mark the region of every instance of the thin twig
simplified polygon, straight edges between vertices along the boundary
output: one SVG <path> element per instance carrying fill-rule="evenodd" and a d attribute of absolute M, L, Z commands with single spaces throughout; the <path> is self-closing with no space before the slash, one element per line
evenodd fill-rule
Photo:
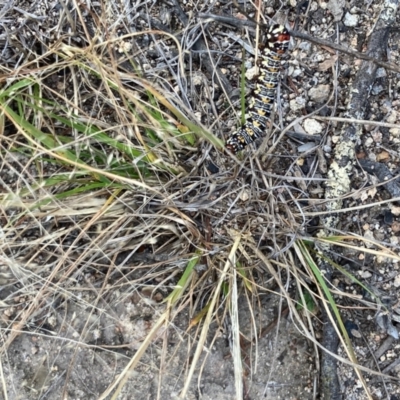
<path fill-rule="evenodd" d="M 308 41 L 314 44 L 330 48 L 339 52 L 355 58 L 373 62 L 379 66 L 395 72 L 400 72 L 400 67 L 392 63 L 387 63 L 376 58 L 352 49 L 330 41 L 315 37 L 303 32 L 293 30 L 289 30 L 290 36 L 300 39 Z M 202 19 L 208 19 L 231 25 L 237 27 L 242 28 L 246 26 L 253 28 L 257 27 L 257 23 L 250 19 L 246 20 L 212 14 L 199 13 L 197 16 Z M 266 24 L 259 24 L 263 29 L 267 29 Z"/>

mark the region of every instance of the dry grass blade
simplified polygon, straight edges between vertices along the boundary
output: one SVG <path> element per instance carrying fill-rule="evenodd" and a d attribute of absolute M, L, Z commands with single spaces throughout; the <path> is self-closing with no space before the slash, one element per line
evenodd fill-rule
<path fill-rule="evenodd" d="M 231 298 L 230 310 L 231 316 L 233 337 L 232 340 L 232 352 L 234 367 L 234 373 L 235 387 L 237 395 L 237 399 L 240 400 L 243 398 L 241 394 L 243 393 L 243 378 L 242 355 L 240 343 L 240 328 L 239 311 L 238 307 L 240 300 L 238 294 L 237 280 L 237 276 L 236 269 L 232 268 Z"/>
<path fill-rule="evenodd" d="M 220 294 L 222 285 L 226 278 L 230 269 L 235 265 L 235 253 L 239 245 L 241 239 L 241 235 L 236 235 L 235 240 L 228 258 L 221 272 L 214 290 L 203 324 L 202 330 L 198 340 L 197 346 L 193 358 L 186 380 L 185 384 L 180 395 L 184 399 L 189 389 L 196 366 L 203 351 L 204 346 L 213 317 L 216 311 L 216 307 Z"/>

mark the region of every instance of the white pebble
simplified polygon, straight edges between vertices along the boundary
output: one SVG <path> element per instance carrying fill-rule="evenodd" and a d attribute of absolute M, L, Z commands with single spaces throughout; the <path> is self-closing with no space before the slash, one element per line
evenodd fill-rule
<path fill-rule="evenodd" d="M 313 135 L 321 133 L 323 129 L 323 127 L 319 122 L 314 119 L 310 118 L 309 118 L 305 120 L 303 125 L 304 129 L 308 134 Z"/>
<path fill-rule="evenodd" d="M 328 85 L 322 85 L 322 84 L 315 87 L 311 88 L 308 92 L 310 99 L 318 103 L 326 101 L 328 99 L 330 91 L 330 86 Z"/>
<path fill-rule="evenodd" d="M 289 104 L 292 111 L 297 111 L 303 109 L 306 103 L 305 99 L 302 97 L 298 97 L 295 99 L 291 100 Z"/>
<path fill-rule="evenodd" d="M 361 272 L 360 273 L 361 278 L 367 279 L 373 276 L 372 275 L 369 271 L 363 271 Z"/>
<path fill-rule="evenodd" d="M 364 238 L 367 239 L 364 243 L 364 244 L 367 248 L 371 248 L 374 247 L 374 244 L 372 243 L 375 239 L 374 235 L 372 231 L 368 229 L 369 230 L 366 230 L 364 234 Z"/>
<path fill-rule="evenodd" d="M 298 68 L 294 69 L 294 70 L 291 75 L 293 78 L 303 75 L 304 75 L 303 71 L 299 68 Z"/>
<path fill-rule="evenodd" d="M 358 21 L 359 17 L 360 16 L 352 14 L 348 12 L 345 15 L 344 20 L 343 22 L 345 26 L 350 27 L 355 27 L 358 25 Z"/>

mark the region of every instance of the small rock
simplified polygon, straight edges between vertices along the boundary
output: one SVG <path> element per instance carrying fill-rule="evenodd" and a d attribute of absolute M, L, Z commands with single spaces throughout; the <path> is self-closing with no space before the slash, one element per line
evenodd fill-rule
<path fill-rule="evenodd" d="M 242 201 L 246 201 L 248 200 L 250 196 L 249 197 L 249 192 L 247 190 L 243 190 L 240 194 L 239 196 Z"/>
<path fill-rule="evenodd" d="M 246 79 L 251 80 L 258 74 L 258 68 L 255 66 L 251 67 L 251 68 L 247 65 L 246 64 L 246 68 L 247 70 L 245 74 L 246 78 Z"/>
<path fill-rule="evenodd" d="M 298 147 L 298 153 L 307 152 L 311 150 L 316 147 L 316 144 L 313 142 L 309 142 L 304 144 Z"/>
<path fill-rule="evenodd" d="M 364 238 L 366 239 L 365 243 L 364 243 L 367 248 L 371 248 L 374 247 L 374 243 L 371 243 L 375 241 L 375 238 L 373 232 L 370 230 L 366 230 L 364 234 Z"/>
<path fill-rule="evenodd" d="M 380 94 L 382 92 L 386 90 L 381 84 L 377 84 L 375 85 L 374 85 L 371 91 L 371 94 L 375 96 Z"/>
<path fill-rule="evenodd" d="M 382 132 L 378 131 L 373 131 L 372 133 L 371 131 L 371 136 L 373 139 L 375 143 L 379 143 L 382 142 L 382 138 L 383 138 Z"/>
<path fill-rule="evenodd" d="M 123 41 L 120 45 L 118 51 L 121 55 L 121 53 L 125 53 L 129 52 L 132 48 L 132 44 L 129 42 L 127 42 Z"/>
<path fill-rule="evenodd" d="M 398 233 L 400 230 L 400 223 L 398 221 L 394 221 L 391 226 L 393 233 Z"/>
<path fill-rule="evenodd" d="M 389 206 L 390 210 L 393 215 L 398 216 L 400 215 L 400 207 L 392 205 L 391 203 Z M 400 229 L 400 223 L 399 225 L 399 231 Z M 396 221 L 395 221 L 396 223 L 398 222 Z"/>
<path fill-rule="evenodd" d="M 297 111 L 303 109 L 306 103 L 305 99 L 302 97 L 298 97 L 290 101 L 289 106 L 290 104 L 290 109 L 293 111 Z"/>
<path fill-rule="evenodd" d="M 376 72 L 376 78 L 382 78 L 387 76 L 386 69 L 384 68 L 378 68 Z"/>
<path fill-rule="evenodd" d="M 229 48 L 230 44 L 231 45 L 228 40 L 223 40 L 221 43 L 221 47 L 224 48 Z"/>
<path fill-rule="evenodd" d="M 300 42 L 299 45 L 299 49 L 300 49 L 306 52 L 309 52 L 311 48 L 311 43 L 306 41 L 302 42 Z"/>
<path fill-rule="evenodd" d="M 329 0 L 327 4 L 327 8 L 329 9 L 332 14 L 334 18 L 335 23 L 336 22 L 340 21 L 343 15 L 343 11 L 345 4 L 345 0 Z"/>
<path fill-rule="evenodd" d="M 203 80 L 201 75 L 199 74 L 194 74 L 192 78 L 192 83 L 197 86 L 202 84 Z"/>
<path fill-rule="evenodd" d="M 289 75 L 292 76 L 293 78 L 304 75 L 303 71 L 299 68 L 297 68 L 292 70 L 294 71 Z"/>
<path fill-rule="evenodd" d="M 335 144 L 339 142 L 340 138 L 341 137 L 337 135 L 333 135 L 331 141 L 332 139 L 332 143 Z"/>
<path fill-rule="evenodd" d="M 304 129 L 308 134 L 313 135 L 321 133 L 323 129 L 323 127 L 319 122 L 314 119 L 310 118 L 309 118 L 305 120 L 303 125 Z"/>
<path fill-rule="evenodd" d="M 348 12 L 345 15 L 344 20 L 343 22 L 345 26 L 350 27 L 355 27 L 358 25 L 358 21 L 359 17 L 360 16 L 352 14 Z"/>
<path fill-rule="evenodd" d="M 370 278 L 371 276 L 372 278 L 372 274 L 368 271 L 363 271 L 361 272 L 360 273 L 360 277 L 366 279 Z"/>
<path fill-rule="evenodd" d="M 296 133 L 298 133 L 306 135 L 306 133 L 301 125 L 297 122 L 295 124 L 294 122 L 293 128 Z"/>
<path fill-rule="evenodd" d="M 400 287 L 400 275 L 397 275 L 394 280 L 394 283 L 393 283 L 396 288 Z"/>
<path fill-rule="evenodd" d="M 381 151 L 383 152 L 378 153 L 376 157 L 376 160 L 379 162 L 386 161 L 390 160 L 391 157 L 389 153 L 385 151 Z"/>
<path fill-rule="evenodd" d="M 370 137 L 366 139 L 364 143 L 365 143 L 365 147 L 371 147 L 374 143 L 373 138 Z"/>
<path fill-rule="evenodd" d="M 400 136 L 400 128 L 390 128 L 389 131 L 390 134 L 394 136 Z"/>
<path fill-rule="evenodd" d="M 318 103 L 326 101 L 328 99 L 330 90 L 330 86 L 321 84 L 315 87 L 311 88 L 308 92 L 310 99 Z"/>
<path fill-rule="evenodd" d="M 388 117 L 387 116 L 387 121 L 388 123 L 392 123 L 392 124 L 396 122 L 397 118 L 397 112 L 395 110 L 391 110 L 391 111 Z"/>

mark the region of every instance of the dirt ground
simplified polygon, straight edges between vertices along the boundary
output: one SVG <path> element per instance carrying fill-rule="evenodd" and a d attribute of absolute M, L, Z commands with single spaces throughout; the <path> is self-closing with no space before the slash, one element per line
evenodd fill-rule
<path fill-rule="evenodd" d="M 144 255 L 124 262 L 115 261 L 114 269 L 91 256 L 92 240 L 107 224 L 99 225 L 84 238 L 71 230 L 62 246 L 77 245 L 72 259 L 62 260 L 66 267 L 80 265 L 68 279 L 60 283 L 52 271 L 60 260 L 54 255 L 45 259 L 42 253 L 24 253 L 24 240 L 41 242 L 67 228 L 62 217 L 49 229 L 45 206 L 40 217 L 34 216 L 23 236 L 12 239 L 0 230 L 1 370 L 1 399 L 15 400 L 46 399 L 110 399 L 124 368 L 130 368 L 118 399 L 179 399 L 187 379 L 201 331 L 201 323 L 193 323 L 199 312 L 207 308 L 211 277 L 204 284 L 204 290 L 182 303 L 159 328 L 153 331 L 166 309 L 166 301 L 184 271 L 180 262 L 186 261 L 186 250 L 174 245 L 170 261 Z M 341 128 L 341 121 L 325 119 L 344 116 L 351 89 L 362 60 L 304 39 L 293 37 L 282 70 L 275 119 L 280 128 L 291 125 L 294 132 L 306 139 L 301 143 L 289 133 L 283 143 L 276 146 L 272 160 L 248 161 L 252 172 L 244 171 L 229 189 L 238 194 L 241 211 L 235 214 L 229 200 L 211 203 L 202 212 L 211 214 L 211 255 L 226 251 L 227 243 L 218 239 L 228 224 L 240 231 L 250 219 L 261 250 L 272 260 L 277 260 L 278 249 L 272 247 L 268 236 L 282 228 L 288 237 L 309 238 L 315 234 L 319 207 L 315 201 L 323 199 L 324 181 Z M 354 234 L 368 243 L 370 253 L 351 246 L 333 246 L 332 258 L 366 286 L 360 286 L 338 270 L 333 274 L 332 289 L 371 396 L 367 395 L 341 344 L 337 354 L 345 361 L 337 363 L 340 388 L 343 400 L 383 399 L 400 400 L 400 345 L 398 339 L 400 308 L 399 234 L 400 222 L 398 200 L 374 174 L 355 168 L 352 177 L 352 191 L 344 202 L 336 235 Z M 321 350 L 317 343 L 323 335 L 323 322 L 318 304 L 306 311 L 299 306 L 298 313 L 316 340 L 311 340 L 288 307 L 281 289 L 270 282 L 271 276 L 264 262 L 251 260 L 253 290 L 243 283 L 238 293 L 243 399 L 292 400 L 320 399 Z M 251 50 L 252 35 L 238 23 L 239 28 L 211 19 L 212 15 L 223 15 L 243 21 L 247 18 L 229 1 L 206 4 L 183 1 L 180 5 L 193 29 L 182 33 L 183 18 L 174 2 L 88 3 L 78 6 L 86 19 L 89 33 L 102 39 L 150 29 L 179 32 L 179 39 L 186 44 L 204 34 L 206 46 L 216 53 L 214 60 L 233 91 L 239 92 L 243 47 Z M 384 1 L 294 1 L 266 1 L 265 13 L 292 29 L 364 54 L 375 23 L 383 8 Z M 400 162 L 400 73 L 380 66 L 369 97 L 362 137 L 356 151 L 357 158 L 378 162 L 387 167 L 387 178 L 397 178 Z M 237 388 L 232 351 L 233 321 L 221 304 L 213 319 L 185 399 L 237 399 Z M 5 76 L 12 73 L 20 40 L 17 33 L 8 42 L 5 34 L 27 28 L 33 36 L 40 32 L 46 37 L 42 52 L 56 43 L 60 22 L 77 17 L 75 3 L 37 2 L 11 0 L 0 12 L 1 63 L 11 69 L 0 72 Z M 188 101 L 196 118 L 222 139 L 235 130 L 235 118 L 227 100 L 216 78 L 198 55 L 203 49 L 193 47 L 193 59 L 184 63 L 194 82 Z M 146 52 L 150 64 L 142 65 L 152 79 L 168 80 L 170 64 L 178 55 L 174 41 L 157 42 L 149 32 L 126 44 L 130 58 Z M 246 201 L 252 194 L 247 187 L 261 185 L 263 179 L 279 176 L 293 167 L 291 184 L 302 196 L 293 200 L 283 185 L 272 186 L 271 192 L 282 201 L 274 212 L 284 217 L 273 220 L 277 227 L 265 233 L 263 226 L 273 223 Z M 21 153 L 2 164 L 0 185 L 5 194 L 13 184 L 37 175 L 39 168 Z M 204 164 L 210 154 L 222 172 L 232 175 L 236 165 L 226 157 L 195 149 L 182 163 L 191 168 Z M 388 41 L 386 62 L 400 66 L 398 16 Z M 286 291 L 300 303 L 294 278 L 282 268 L 279 276 Z M 303 218 L 303 207 L 308 207 L 304 215 L 304 224 L 294 231 L 284 212 L 287 206 L 299 210 L 298 219 Z M 134 368 L 128 367 L 149 335 L 154 336 Z M 101 249 L 112 252 L 125 238 L 113 237 Z M 211 190 L 213 172 L 206 190 L 213 202 L 225 189 Z M 181 206 L 179 217 L 198 218 L 192 208 Z M 2 204 L 2 227 L 15 212 Z M 373 298 L 371 292 L 384 301 L 390 312 L 385 314 Z M 207 169 L 199 167 L 190 179 L 203 179 Z M 195 277 L 200 281 L 206 262 L 200 261 Z M 175 205 L 190 203 L 192 192 L 188 192 Z M 251 69 L 254 58 L 246 52 L 245 69 Z M 132 215 L 137 211 L 133 202 L 124 205 Z M 78 23 L 72 42 L 84 31 Z M 379 244 L 390 250 L 393 257 L 380 252 Z M 171 271 L 171 277 L 157 275 L 159 270 Z M 145 210 L 147 216 L 157 211 L 157 206 Z M 162 228 L 174 232 L 173 221 Z M 87 109 L 95 108 L 97 103 L 88 100 Z M 45 286 L 50 288 L 46 297 L 40 290 Z M 103 28 L 104 38 L 96 31 L 95 26 Z M 229 223 L 222 222 L 222 215 L 229 215 Z M 257 173 L 266 170 L 270 175 L 266 178 Z M 88 256 L 82 264 L 77 263 L 82 255 Z M 186 237 L 187 232 L 179 231 L 177 236 Z M 1 148 L 3 161 L 9 157 Z M 304 177 L 316 179 L 310 184 Z M 374 121 L 386 124 L 378 127 Z M 120 64 L 131 69 L 125 61 Z"/>
<path fill-rule="evenodd" d="M 50 332 L 22 334 L 14 341 L 3 364 L 10 399 L 44 399 L 49 398 L 98 399 L 133 354 L 152 323 L 158 308 L 126 301 L 116 309 L 96 316 L 78 301 L 71 303 L 59 322 L 70 321 L 69 332 L 65 331 L 62 339 L 58 335 L 52 338 Z M 246 374 L 245 381 L 248 398 L 285 399 L 293 398 L 312 399 L 313 380 L 317 377 L 313 349 L 288 319 L 282 318 L 279 331 L 275 329 L 257 342 L 257 349 L 250 347 L 246 352 Z M 182 318 L 173 322 L 169 330 L 167 354 L 163 361 L 163 350 L 161 341 L 153 343 L 137 369 L 133 372 L 119 399 L 155 399 L 159 393 L 161 398 L 178 398 L 190 362 L 191 332 L 187 332 L 188 320 Z M 211 341 L 214 332 L 210 331 L 210 341 L 204 350 L 201 365 L 195 376 L 187 399 L 235 399 L 235 389 L 228 337 L 221 328 L 220 333 Z M 274 319 L 278 306 L 276 296 L 261 301 L 258 319 L 265 326 Z M 251 334 L 249 312 L 245 307 L 240 313 L 245 327 L 244 334 Z M 91 337 L 87 337 L 83 347 L 81 332 L 89 320 Z M 95 331 L 100 337 L 94 339 Z M 120 331 L 120 337 L 115 336 Z"/>

